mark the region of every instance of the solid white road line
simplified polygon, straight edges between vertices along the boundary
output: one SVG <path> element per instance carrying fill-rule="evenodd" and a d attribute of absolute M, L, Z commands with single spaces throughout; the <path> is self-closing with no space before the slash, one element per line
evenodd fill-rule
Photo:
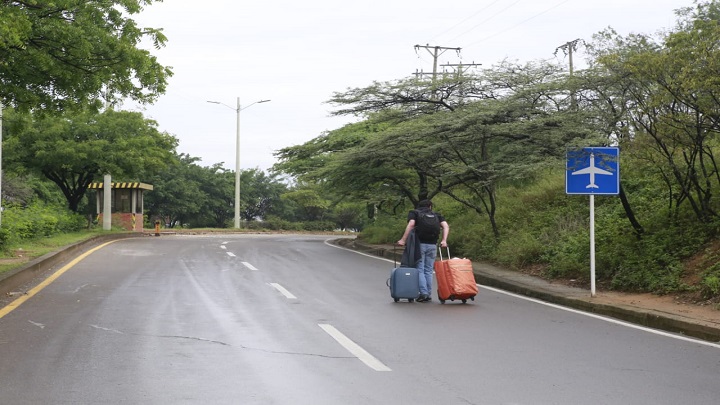
<path fill-rule="evenodd" d="M 277 283 L 267 283 L 271 286 L 277 290 L 288 299 L 297 299 L 297 297 L 295 296 L 286 289 L 279 284 Z"/>
<path fill-rule="evenodd" d="M 258 269 L 254 267 L 254 266 L 247 262 L 242 262 L 243 265 L 247 268 L 254 271 L 257 271 Z"/>
<path fill-rule="evenodd" d="M 600 315 L 590 313 L 542 301 L 537 299 L 519 295 L 487 286 L 483 286 L 483 288 L 507 295 L 533 302 L 550 307 L 590 317 L 630 328 L 652 333 L 657 335 L 669 337 L 675 339 L 703 345 L 720 349 L 720 344 L 675 334 L 656 329 L 654 329 L 612 318 Z"/>
<path fill-rule="evenodd" d="M 331 325 L 327 324 L 318 324 L 322 329 L 332 337 L 341 345 L 353 355 L 366 364 L 367 366 L 376 371 L 393 371 L 346 336 Z"/>

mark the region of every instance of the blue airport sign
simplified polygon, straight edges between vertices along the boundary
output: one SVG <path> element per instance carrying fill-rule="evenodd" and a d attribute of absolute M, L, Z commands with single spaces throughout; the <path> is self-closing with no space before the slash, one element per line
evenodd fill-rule
<path fill-rule="evenodd" d="M 566 180 L 566 194 L 603 195 L 619 195 L 620 176 L 619 167 L 619 147 L 587 147 L 582 149 L 567 151 Z"/>

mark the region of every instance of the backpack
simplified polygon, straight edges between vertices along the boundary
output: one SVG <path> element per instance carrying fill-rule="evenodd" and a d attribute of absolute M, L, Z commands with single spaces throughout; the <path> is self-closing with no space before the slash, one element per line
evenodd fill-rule
<path fill-rule="evenodd" d="M 429 210 L 424 210 L 422 211 L 418 210 L 415 225 L 416 234 L 419 239 L 427 241 L 433 240 L 437 240 L 440 233 L 440 222 L 437 214 Z"/>

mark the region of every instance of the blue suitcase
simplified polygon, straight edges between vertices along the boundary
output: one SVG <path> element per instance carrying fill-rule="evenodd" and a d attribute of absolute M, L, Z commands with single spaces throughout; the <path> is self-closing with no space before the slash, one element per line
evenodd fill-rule
<path fill-rule="evenodd" d="M 391 296 L 396 303 L 401 299 L 406 299 L 410 302 L 415 301 L 419 295 L 419 274 L 417 268 L 403 267 L 397 267 L 392 270 L 390 277 L 387 281 L 387 284 L 390 289 Z"/>

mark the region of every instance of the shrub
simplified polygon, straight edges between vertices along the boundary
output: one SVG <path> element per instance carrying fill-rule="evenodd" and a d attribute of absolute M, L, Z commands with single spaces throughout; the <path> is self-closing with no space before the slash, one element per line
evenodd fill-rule
<path fill-rule="evenodd" d="M 720 275 L 711 275 L 704 278 L 701 283 L 703 288 L 703 293 L 706 298 L 711 298 L 720 295 Z"/>
<path fill-rule="evenodd" d="M 328 231 L 332 231 L 337 227 L 333 221 L 308 221 L 301 224 L 303 230 L 308 231 L 323 232 Z"/>
<path fill-rule="evenodd" d="M 516 233 L 504 239 L 498 244 L 496 252 L 496 258 L 498 262 L 513 268 L 521 268 L 533 264 L 541 262 L 542 255 L 546 247 L 538 238 L 534 237 L 528 233 Z"/>
<path fill-rule="evenodd" d="M 5 251 L 7 251 L 8 247 L 8 241 L 10 237 L 10 232 L 5 228 L 0 228 L 0 250 Z"/>
<path fill-rule="evenodd" d="M 703 296 L 707 299 L 716 297 L 720 295 L 720 263 L 716 263 L 707 269 L 704 273 L 701 280 L 700 285 L 700 289 Z"/>
<path fill-rule="evenodd" d="M 487 218 L 483 218 L 474 213 L 466 213 L 466 214 L 447 219 L 451 229 L 448 241 L 453 256 L 467 257 L 476 260 L 496 261 L 496 255 L 497 242 L 489 226 L 483 226 L 488 223 Z"/>
<path fill-rule="evenodd" d="M 285 220 L 275 217 L 270 217 L 262 222 L 258 221 L 252 221 L 247 224 L 248 229 L 264 229 L 278 231 L 284 230 L 291 231 L 298 231 L 302 230 L 302 224 Z"/>
<path fill-rule="evenodd" d="M 79 214 L 68 211 L 66 208 L 49 205 L 39 202 L 34 202 L 26 206 L 7 206 L 3 213 L 3 228 L 8 234 L 4 243 L 8 244 L 24 240 L 33 240 L 43 237 L 47 237 L 66 232 L 74 232 L 83 228 L 85 224 L 85 219 Z"/>
<path fill-rule="evenodd" d="M 385 218 L 376 220 L 374 223 L 365 227 L 359 236 L 364 242 L 372 244 L 391 244 L 397 242 L 402 237 L 406 224 L 403 218 Z"/>

